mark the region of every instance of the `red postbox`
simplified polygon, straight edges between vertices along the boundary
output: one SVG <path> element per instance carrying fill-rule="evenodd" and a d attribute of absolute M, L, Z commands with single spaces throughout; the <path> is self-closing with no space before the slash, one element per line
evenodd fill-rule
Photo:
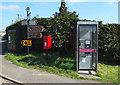
<path fill-rule="evenodd" d="M 44 36 L 43 39 L 43 49 L 51 49 L 52 41 L 52 40 L 51 36 Z"/>

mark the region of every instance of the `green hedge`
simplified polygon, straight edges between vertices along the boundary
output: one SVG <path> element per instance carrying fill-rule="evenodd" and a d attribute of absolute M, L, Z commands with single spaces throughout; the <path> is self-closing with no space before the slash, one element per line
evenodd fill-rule
<path fill-rule="evenodd" d="M 99 35 L 98 33 L 99 39 L 98 37 L 99 43 L 98 41 L 99 47 L 98 45 L 99 49 L 99 60 L 100 62 L 109 63 L 115 64 L 119 62 L 118 61 L 120 58 L 120 25 L 116 24 L 103 24 L 99 29 Z"/>
<path fill-rule="evenodd" d="M 71 12 L 73 13 L 69 13 L 63 16 L 55 16 L 55 18 L 40 18 L 36 19 L 36 18 L 33 19 L 38 21 L 38 25 L 40 25 L 44 26 L 45 30 L 44 29 L 43 35 L 48 35 L 52 37 L 52 48 L 51 50 L 55 51 L 59 51 L 60 53 L 64 55 L 64 54 L 68 54 L 72 55 L 71 54 L 73 55 L 75 53 L 76 37 L 76 33 L 77 21 L 79 21 L 78 16 L 76 13 L 77 12 Z"/>
<path fill-rule="evenodd" d="M 45 29 L 43 33 L 43 36 L 50 35 L 52 38 L 52 49 L 48 50 L 51 52 L 59 51 L 62 55 L 66 55 L 74 56 L 76 48 L 76 37 L 77 21 L 80 21 L 77 17 L 76 13 L 73 12 L 73 13 L 64 16 L 57 16 L 54 18 L 40 18 L 36 19 L 36 18 L 33 19 L 38 21 L 38 25 L 44 26 Z M 116 64 L 120 58 L 119 49 L 120 51 L 120 43 L 119 45 L 120 39 L 120 25 L 116 24 L 102 24 L 102 21 L 100 21 L 99 24 L 98 42 L 99 44 L 98 49 L 99 47 L 99 62 L 107 63 L 111 63 Z M 43 50 L 43 39 L 32 39 L 33 41 L 33 46 L 31 47 L 31 51 L 46 52 L 46 50 Z M 7 27 L 7 30 L 11 30 L 11 29 L 15 28 L 17 29 L 23 27 L 17 24 L 19 23 L 16 23 L 15 25 Z M 81 21 L 91 21 L 89 20 L 80 20 Z M 21 33 L 26 33 L 24 32 L 23 32 Z M 23 31 L 25 31 L 24 29 Z M 21 37 L 20 35 L 19 37 Z"/>

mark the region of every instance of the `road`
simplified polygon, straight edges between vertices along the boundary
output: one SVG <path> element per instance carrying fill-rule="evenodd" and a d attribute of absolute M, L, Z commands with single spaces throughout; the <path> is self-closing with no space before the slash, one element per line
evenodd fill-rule
<path fill-rule="evenodd" d="M 0 78 L 0 83 L 13 83 L 11 81 L 4 79 L 1 77 Z"/>
<path fill-rule="evenodd" d="M 2 84 L 3 85 L 18 85 L 18 84 L 7 79 L 0 77 L 0 85 Z"/>

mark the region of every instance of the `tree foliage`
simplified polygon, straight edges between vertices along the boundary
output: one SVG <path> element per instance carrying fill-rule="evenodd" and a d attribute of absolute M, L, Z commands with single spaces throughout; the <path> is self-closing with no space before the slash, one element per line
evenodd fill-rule
<path fill-rule="evenodd" d="M 52 45 L 54 49 L 58 48 L 59 50 L 57 51 L 60 51 L 60 49 L 64 51 L 70 55 L 74 55 L 76 48 L 75 50 L 76 45 L 77 37 L 76 39 L 77 35 L 76 36 L 77 32 L 77 21 L 79 21 L 78 16 L 76 13 L 77 12 L 67 12 L 64 16 L 60 16 L 58 15 L 53 18 L 41 18 L 37 19 L 38 21 L 38 25 L 40 25 L 44 26 L 45 29 L 43 33 L 45 37 L 45 35 L 50 35 L 52 38 L 53 43 Z M 100 21 L 99 24 L 98 42 L 99 54 L 99 61 L 102 62 L 111 62 L 109 63 L 114 62 L 112 63 L 118 62 L 118 59 L 120 59 L 120 55 L 119 50 L 120 50 L 120 46 L 119 41 L 120 43 L 120 35 L 119 37 L 120 33 L 120 25 L 116 24 L 102 24 L 102 21 Z M 82 21 L 90 21 L 88 20 L 79 20 Z"/>
<path fill-rule="evenodd" d="M 79 20 L 78 18 L 78 14 L 77 16 L 76 12 L 68 12 L 63 16 L 56 16 L 53 18 L 49 19 L 48 25 L 46 30 L 45 28 L 46 33 L 47 31 L 48 33 L 48 34 L 52 36 L 53 44 L 56 48 L 59 48 L 64 46 L 66 50 L 66 52 L 68 52 L 70 51 L 71 53 L 74 49 L 75 51 L 75 43 L 76 43 L 75 39 L 77 26 L 77 21 Z M 68 50 L 69 48 L 69 51 Z"/>
<path fill-rule="evenodd" d="M 59 9 L 59 14 L 60 16 L 64 16 L 67 12 L 67 8 L 65 4 L 66 4 L 65 1 L 66 0 L 61 0 L 61 5 Z"/>

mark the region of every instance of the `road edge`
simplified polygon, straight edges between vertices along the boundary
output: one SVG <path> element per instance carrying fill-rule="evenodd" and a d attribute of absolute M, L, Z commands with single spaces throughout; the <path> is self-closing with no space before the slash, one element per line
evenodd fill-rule
<path fill-rule="evenodd" d="M 19 81 L 9 77 L 2 74 L 0 74 L 0 78 L 1 77 L 12 82 L 20 85 L 24 85 L 23 82 Z"/>

